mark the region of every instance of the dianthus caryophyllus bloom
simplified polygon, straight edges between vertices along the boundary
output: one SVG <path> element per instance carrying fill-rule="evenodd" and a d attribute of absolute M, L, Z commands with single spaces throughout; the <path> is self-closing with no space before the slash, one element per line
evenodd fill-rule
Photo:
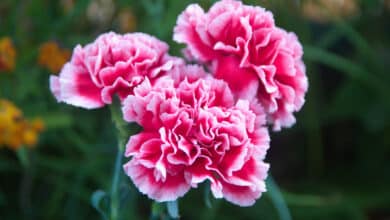
<path fill-rule="evenodd" d="M 272 13 L 262 8 L 244 5 L 240 1 L 228 0 L 223 0 L 214 4 L 206 14 L 198 4 L 189 5 L 179 17 L 174 32 L 174 38 L 177 42 L 186 44 L 185 55 L 189 58 L 208 64 L 215 77 L 225 80 L 229 85 L 236 97 L 251 100 L 257 98 L 263 106 L 269 122 L 273 124 L 275 130 L 279 130 L 283 127 L 289 127 L 295 123 L 293 112 L 300 110 L 304 102 L 304 97 L 308 86 L 305 68 L 302 58 L 303 53 L 301 45 L 295 35 L 275 26 Z"/>
<path fill-rule="evenodd" d="M 267 175 L 268 165 L 263 161 L 270 142 L 267 130 L 264 126 L 265 120 L 264 114 L 257 115 L 250 109 L 248 100 L 241 100 L 234 102 L 233 95 L 225 82 L 207 76 L 196 79 L 192 73 L 181 81 L 174 80 L 170 77 L 159 78 L 153 85 L 146 80 L 134 90 L 134 94 L 128 96 L 124 102 L 123 112 L 125 120 L 139 123 L 145 130 L 131 137 L 126 147 L 126 157 L 132 157 L 130 161 L 124 165 L 124 170 L 141 192 L 159 202 L 176 200 L 198 184 L 208 180 L 211 184 L 211 191 L 216 198 L 223 198 L 235 204 L 243 206 L 250 206 L 257 200 L 266 189 L 264 181 Z M 191 72 L 195 71 L 197 67 L 192 67 Z"/>
<path fill-rule="evenodd" d="M 146 77 L 152 81 L 184 62 L 180 58 L 172 57 L 167 54 L 168 48 L 167 44 L 149 35 L 141 33 L 133 33 L 121 35 L 111 32 L 99 36 L 94 42 L 82 47 L 79 44 L 74 50 L 70 62 L 66 63 L 58 76 L 51 76 L 50 81 L 50 87 L 52 92 L 58 101 L 89 109 L 98 108 L 111 103 L 113 94 L 118 94 L 122 101 L 127 95 L 132 93 L 134 87 L 142 82 Z"/>

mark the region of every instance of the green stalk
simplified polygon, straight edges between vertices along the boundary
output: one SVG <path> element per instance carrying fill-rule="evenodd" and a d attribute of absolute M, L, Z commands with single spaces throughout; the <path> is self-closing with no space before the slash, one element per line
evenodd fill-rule
<path fill-rule="evenodd" d="M 135 133 L 136 128 L 129 131 L 127 124 L 123 119 L 121 110 L 121 106 L 119 100 L 115 100 L 110 106 L 111 114 L 113 122 L 114 123 L 118 133 L 118 149 L 116 157 L 113 177 L 112 182 L 111 191 L 110 198 L 111 196 L 110 209 L 110 220 L 118 220 L 119 218 L 120 199 L 119 192 L 119 187 L 121 179 L 122 165 L 122 160 L 125 148 L 125 144 L 129 136 Z"/>
<path fill-rule="evenodd" d="M 118 149 L 116 157 L 114 172 L 113 177 L 111 189 L 111 207 L 110 218 L 111 220 L 115 220 L 119 219 L 119 214 L 120 200 L 118 192 L 119 190 L 120 176 L 123 153 L 124 148 L 122 147 L 118 147 Z"/>
<path fill-rule="evenodd" d="M 32 204 L 31 200 L 32 180 L 32 167 L 30 155 L 30 151 L 25 146 L 21 146 L 17 151 L 17 155 L 20 162 L 22 166 L 22 174 L 19 191 L 19 195 L 20 207 L 22 211 L 24 218 L 28 218 L 28 216 L 31 216 Z"/>

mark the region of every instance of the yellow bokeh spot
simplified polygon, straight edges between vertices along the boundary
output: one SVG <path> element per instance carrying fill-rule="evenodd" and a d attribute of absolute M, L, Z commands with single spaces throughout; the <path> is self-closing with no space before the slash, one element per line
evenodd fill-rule
<path fill-rule="evenodd" d="M 44 128 L 44 124 L 42 120 L 38 118 L 31 121 L 24 118 L 21 110 L 17 108 L 14 104 L 6 100 L 0 100 L 0 146 L 5 146 L 11 149 L 16 150 L 23 146 L 33 147 L 37 144 L 38 140 L 38 136 L 40 132 L 42 132 Z"/>
<path fill-rule="evenodd" d="M 35 130 L 31 129 L 28 129 L 23 132 L 23 143 L 28 146 L 31 147 L 35 146 L 37 142 L 38 138 L 37 136 L 38 136 L 37 132 Z"/>

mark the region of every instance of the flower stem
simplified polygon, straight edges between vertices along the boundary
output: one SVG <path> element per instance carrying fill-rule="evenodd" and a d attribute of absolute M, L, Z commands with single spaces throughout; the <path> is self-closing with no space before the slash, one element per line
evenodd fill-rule
<path fill-rule="evenodd" d="M 114 170 L 111 189 L 110 216 L 110 220 L 118 220 L 119 218 L 120 199 L 119 192 L 119 187 L 121 179 L 122 164 L 122 160 L 125 148 L 125 143 L 128 138 L 134 131 L 129 131 L 127 124 L 123 119 L 121 110 L 121 106 L 119 100 L 115 100 L 110 107 L 112 119 L 115 126 L 117 130 L 118 148 L 116 157 Z"/>
<path fill-rule="evenodd" d="M 19 199 L 20 203 L 20 207 L 22 211 L 22 213 L 25 219 L 32 215 L 31 211 L 32 211 L 31 193 L 32 185 L 32 168 L 30 151 L 24 145 L 17 150 L 17 155 L 21 164 L 23 169 L 22 172 L 22 176 L 20 184 L 19 193 L 20 198 Z"/>
<path fill-rule="evenodd" d="M 119 146 L 118 149 L 116 157 L 115 166 L 112 183 L 111 192 L 111 208 L 110 219 L 113 220 L 117 220 L 119 215 L 119 212 L 120 200 L 118 192 L 119 190 L 120 176 L 122 160 L 124 148 Z"/>

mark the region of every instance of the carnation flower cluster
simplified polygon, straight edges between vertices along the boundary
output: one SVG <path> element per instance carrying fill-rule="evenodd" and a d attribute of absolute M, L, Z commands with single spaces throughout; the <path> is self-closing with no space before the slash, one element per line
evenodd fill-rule
<path fill-rule="evenodd" d="M 295 34 L 276 27 L 272 13 L 260 7 L 248 6 L 233 0 L 223 0 L 216 3 L 206 12 L 196 4 L 189 5 L 178 18 L 174 33 L 174 40 L 185 45 L 184 54 L 187 59 L 198 64 L 189 65 L 181 58 L 168 55 L 168 45 L 154 37 L 143 33 L 131 33 L 122 35 L 111 32 L 101 35 L 93 42 L 83 47 L 78 45 L 74 50 L 71 60 L 64 66 L 59 75 L 50 77 L 50 89 L 58 101 L 89 109 L 99 108 L 111 103 L 114 95 L 120 97 L 124 121 L 135 122 L 143 128 L 141 132 L 130 137 L 126 147 L 125 156 L 131 159 L 123 166 L 125 172 L 141 192 L 159 202 L 175 200 L 205 181 L 209 181 L 211 191 L 214 197 L 221 198 L 241 206 L 251 206 L 266 190 L 265 181 L 269 167 L 264 161 L 270 140 L 267 126 L 272 125 L 275 131 L 292 126 L 295 122 L 294 112 L 299 111 L 303 104 L 308 85 L 302 55 L 302 47 Z"/>

